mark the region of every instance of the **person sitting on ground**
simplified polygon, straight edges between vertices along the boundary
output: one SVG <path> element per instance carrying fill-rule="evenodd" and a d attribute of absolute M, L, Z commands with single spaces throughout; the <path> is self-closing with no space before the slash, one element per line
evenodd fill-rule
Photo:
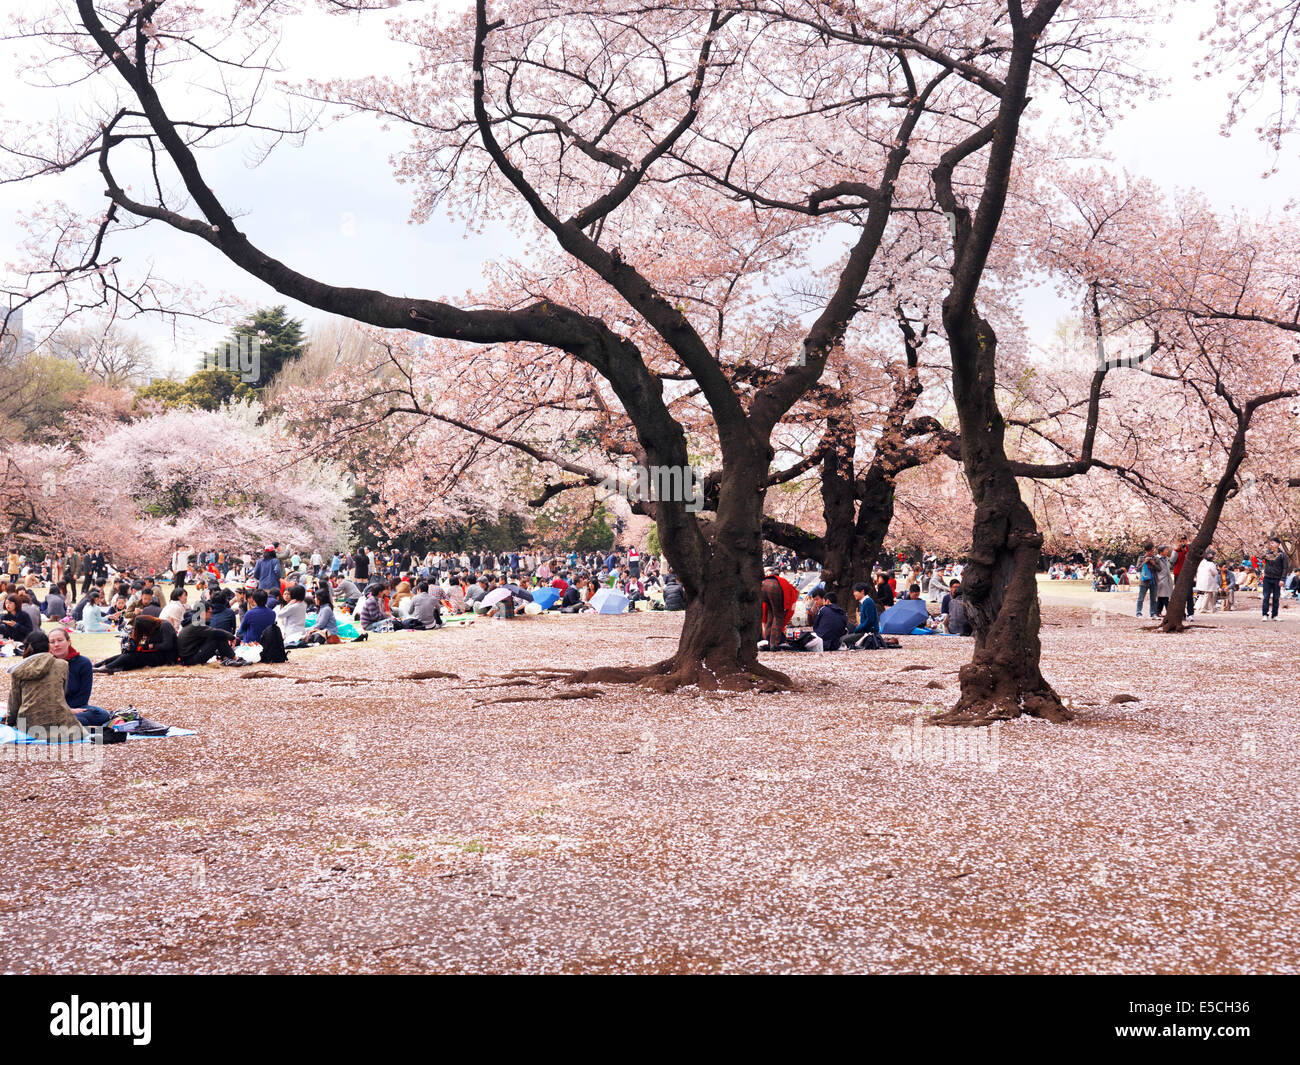
<path fill-rule="evenodd" d="M 111 607 L 103 618 L 112 625 L 115 630 L 123 631 L 128 624 L 126 613 L 127 598 L 119 593 L 113 600 Z"/>
<path fill-rule="evenodd" d="M 0 617 L 0 638 L 22 642 L 33 630 L 30 616 L 24 611 L 16 594 L 10 594 L 5 597 L 4 604 L 4 613 Z"/>
<path fill-rule="evenodd" d="M 788 645 L 793 650 L 821 652 L 838 650 L 841 640 L 848 628 L 847 618 L 843 610 L 833 601 L 831 593 L 826 588 L 813 593 L 813 632 L 803 633 Z"/>
<path fill-rule="evenodd" d="M 664 605 L 666 610 L 671 611 L 684 610 L 686 605 L 684 590 L 677 575 L 670 571 L 664 581 Z"/>
<path fill-rule="evenodd" d="M 392 582 L 393 589 L 390 598 L 390 609 L 394 615 L 409 616 L 409 608 L 404 609 L 403 604 L 412 597 L 411 586 L 408 580 L 404 580 Z"/>
<path fill-rule="evenodd" d="M 336 644 L 340 642 L 337 619 L 333 607 L 332 599 L 328 586 L 320 583 L 315 590 L 316 614 L 313 624 L 307 633 L 307 642 Z"/>
<path fill-rule="evenodd" d="M 403 623 L 403 628 L 428 630 L 442 627 L 441 606 L 438 599 L 431 594 L 428 580 L 423 580 L 418 583 L 417 593 L 410 601 L 410 615 Z"/>
<path fill-rule="evenodd" d="M 286 646 L 299 646 L 305 643 L 307 638 L 306 621 L 306 590 L 301 584 L 295 584 L 288 590 L 288 601 L 275 611 L 276 619 L 282 632 Z"/>
<path fill-rule="evenodd" d="M 232 645 L 235 638 L 232 631 L 192 622 L 182 627 L 177 637 L 177 648 L 180 664 L 187 666 L 201 665 L 216 657 L 224 664 L 232 665 L 243 662 L 235 655 Z"/>
<path fill-rule="evenodd" d="M 188 593 L 182 586 L 178 585 L 172 589 L 167 607 L 163 608 L 160 614 L 161 619 L 170 623 L 178 634 L 184 624 L 187 611 Z"/>
<path fill-rule="evenodd" d="M 66 701 L 68 663 L 49 653 L 49 640 L 44 632 L 28 633 L 24 641 L 23 661 L 14 668 L 11 675 L 5 724 L 30 735 L 37 729 L 44 731 L 44 738 L 70 742 L 86 738 L 85 729 Z"/>
<path fill-rule="evenodd" d="M 469 608 L 474 609 L 476 604 L 480 602 L 488 592 L 489 582 L 486 577 L 479 577 L 465 592 L 465 597 L 466 603 Z"/>
<path fill-rule="evenodd" d="M 34 593 L 30 591 L 21 591 L 15 594 L 32 624 L 32 631 L 41 631 L 43 620 L 39 607 L 35 601 Z"/>
<path fill-rule="evenodd" d="M 560 612 L 570 614 L 582 612 L 585 608 L 582 589 L 574 582 L 564 590 L 560 602 Z"/>
<path fill-rule="evenodd" d="M 48 593 L 45 601 L 42 605 L 42 610 L 45 616 L 51 620 L 62 620 L 67 614 L 67 602 L 64 591 L 65 585 L 60 581 L 53 585 Z"/>
<path fill-rule="evenodd" d="M 356 621 L 364 630 L 369 631 L 383 623 L 387 618 L 382 604 L 379 598 L 380 588 L 374 584 L 366 588 L 366 593 L 356 614 Z"/>
<path fill-rule="evenodd" d="M 877 578 L 873 597 L 879 608 L 886 609 L 894 604 L 895 600 L 894 590 L 889 582 L 889 575 L 882 571 Z"/>
<path fill-rule="evenodd" d="M 128 603 L 126 615 L 127 623 L 133 623 L 139 616 L 151 616 L 157 618 L 161 616 L 162 608 L 154 601 L 153 594 L 149 589 L 139 590 L 137 604 L 133 609 Z"/>
<path fill-rule="evenodd" d="M 967 619 L 960 581 L 955 579 L 950 582 L 950 593 L 945 595 L 940 605 L 940 615 L 944 625 L 944 631 L 951 635 L 970 636 L 973 630 Z"/>
<path fill-rule="evenodd" d="M 177 635 L 168 623 L 150 615 L 139 615 L 133 624 L 126 648 L 122 653 L 97 663 L 94 671 L 109 674 L 123 671 L 176 664 L 178 659 L 177 648 Z"/>
<path fill-rule="evenodd" d="M 83 726 L 101 726 L 108 723 L 110 716 L 107 711 L 89 703 L 93 685 L 93 668 L 89 659 L 82 655 L 73 647 L 69 634 L 61 627 L 54 627 L 48 634 L 41 633 L 49 652 L 56 658 L 65 662 L 68 668 L 65 690 L 65 703 Z"/>
<path fill-rule="evenodd" d="M 76 622 L 77 630 L 84 633 L 104 633 L 112 631 L 112 626 L 107 617 L 107 611 L 103 603 L 103 597 L 98 588 L 92 588 L 82 609 L 82 617 L 80 621 Z"/>
<path fill-rule="evenodd" d="M 251 594 L 255 605 L 247 611 L 237 633 L 239 642 L 253 644 L 260 642 L 262 631 L 276 620 L 275 612 L 267 607 L 268 594 L 265 589 L 258 588 Z"/>
<path fill-rule="evenodd" d="M 336 597 L 341 601 L 354 606 L 362 597 L 361 589 L 349 578 L 342 575 L 337 582 L 337 585 L 331 598 Z"/>
<path fill-rule="evenodd" d="M 841 641 L 841 647 L 848 649 L 875 649 L 880 647 L 883 641 L 879 630 L 879 613 L 875 603 L 870 594 L 870 586 L 864 582 L 858 582 L 853 587 L 852 591 L 859 608 L 859 618 L 857 626 Z"/>
<path fill-rule="evenodd" d="M 233 635 L 237 631 L 238 625 L 236 614 L 230 605 L 229 597 L 224 590 L 219 590 L 209 599 L 210 612 L 207 625 L 212 628 L 227 630 Z"/>

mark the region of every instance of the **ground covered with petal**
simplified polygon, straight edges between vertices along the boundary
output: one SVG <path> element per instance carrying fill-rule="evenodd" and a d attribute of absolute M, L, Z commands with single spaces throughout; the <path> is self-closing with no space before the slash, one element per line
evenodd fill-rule
<path fill-rule="evenodd" d="M 24 972 L 1292 972 L 1300 970 L 1300 728 L 1295 691 L 1300 639 L 1294 625 L 1213 627 L 1166 637 L 1121 614 L 1047 605 L 1043 671 L 1079 716 L 1064 726 L 1024 719 L 985 730 L 931 729 L 925 720 L 951 704 L 970 643 L 954 638 L 904 638 L 902 651 L 763 656 L 799 681 L 800 692 L 771 695 L 681 692 L 666 696 L 629 686 L 570 686 L 502 679 L 511 670 L 651 662 L 671 652 L 681 615 L 522 619 L 297 652 L 270 677 L 218 666 L 96 678 L 95 701 L 110 708 L 132 703 L 153 719 L 198 730 L 196 737 L 137 741 L 101 749 L 90 764 L 0 760 L 0 862 L 5 872 L 0 970 Z M 458 675 L 407 680 L 426 670 Z"/>

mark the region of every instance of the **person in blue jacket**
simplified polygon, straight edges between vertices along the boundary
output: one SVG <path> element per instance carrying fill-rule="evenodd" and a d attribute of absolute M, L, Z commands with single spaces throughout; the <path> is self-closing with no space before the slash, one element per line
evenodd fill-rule
<path fill-rule="evenodd" d="M 859 619 L 856 627 L 841 642 L 841 649 L 860 649 L 877 647 L 880 640 L 879 617 L 878 609 L 870 593 L 870 586 L 864 582 L 859 582 L 854 585 L 852 593 L 858 604 Z M 874 635 L 874 639 L 866 638 Z"/>
<path fill-rule="evenodd" d="M 829 592 L 823 589 L 814 593 L 812 599 L 814 612 L 812 633 L 803 633 L 788 645 L 792 650 L 823 651 L 833 651 L 839 648 L 841 640 L 848 628 L 847 618 L 844 611 L 832 600 Z"/>
<path fill-rule="evenodd" d="M 280 582 L 283 575 L 283 567 L 273 548 L 266 548 L 262 557 L 254 568 L 253 576 L 259 588 L 275 592 L 278 596 L 280 588 Z"/>
<path fill-rule="evenodd" d="M 237 633 L 237 639 L 242 643 L 258 643 L 264 630 L 276 621 L 275 611 L 267 607 L 267 591 L 259 588 L 253 592 L 252 597 L 256 605 L 245 614 L 244 619 Z"/>

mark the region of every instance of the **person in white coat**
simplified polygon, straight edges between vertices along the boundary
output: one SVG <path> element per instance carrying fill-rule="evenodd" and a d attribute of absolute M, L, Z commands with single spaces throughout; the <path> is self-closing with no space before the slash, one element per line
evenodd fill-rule
<path fill-rule="evenodd" d="M 1215 612 L 1216 602 L 1220 586 L 1219 570 L 1215 561 L 1215 553 L 1213 549 L 1208 549 L 1198 567 L 1195 582 L 1195 590 L 1198 595 L 1197 610 Z"/>

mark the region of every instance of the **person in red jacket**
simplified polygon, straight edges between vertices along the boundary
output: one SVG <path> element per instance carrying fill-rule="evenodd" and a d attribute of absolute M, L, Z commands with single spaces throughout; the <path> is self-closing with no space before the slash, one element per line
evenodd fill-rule
<path fill-rule="evenodd" d="M 791 621 L 799 593 L 792 584 L 776 573 L 775 569 L 767 567 L 760 595 L 762 606 L 762 636 L 768 650 L 776 650 L 782 642 L 784 631 Z"/>
<path fill-rule="evenodd" d="M 1173 576 L 1175 583 L 1184 566 L 1189 548 L 1189 541 L 1187 537 L 1182 537 L 1177 548 L 1172 569 Z M 1189 592 L 1185 609 L 1186 617 L 1190 618 L 1194 616 L 1194 606 L 1195 596 Z"/>

